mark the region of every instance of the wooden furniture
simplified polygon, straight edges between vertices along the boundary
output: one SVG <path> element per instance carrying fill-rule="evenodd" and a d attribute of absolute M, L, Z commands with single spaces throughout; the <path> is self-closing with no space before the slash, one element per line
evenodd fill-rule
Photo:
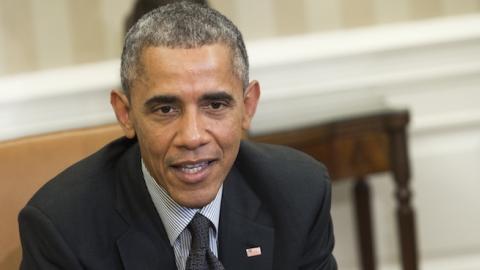
<path fill-rule="evenodd" d="M 418 266 L 414 215 L 414 211 L 410 203 L 411 193 L 409 186 L 410 173 L 407 146 L 406 128 L 409 121 L 409 115 L 407 111 L 382 111 L 367 115 L 333 121 L 305 128 L 250 137 L 255 141 L 286 145 L 296 148 L 309 154 L 324 163 L 328 168 L 333 181 L 337 181 L 341 179 L 351 179 L 355 181 L 354 190 L 354 195 L 362 270 L 372 270 L 376 269 L 375 263 L 369 186 L 366 179 L 369 174 L 381 172 L 392 172 L 395 183 L 395 194 L 397 201 L 397 214 L 402 265 L 404 270 L 416 270 Z"/>

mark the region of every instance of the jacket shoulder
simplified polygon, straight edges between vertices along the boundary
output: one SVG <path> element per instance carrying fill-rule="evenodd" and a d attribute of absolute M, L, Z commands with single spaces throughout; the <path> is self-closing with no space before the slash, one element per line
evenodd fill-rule
<path fill-rule="evenodd" d="M 102 265 L 101 269 L 117 269 L 120 261 L 115 246 L 115 240 L 124 233 L 127 228 L 125 221 L 118 213 L 116 206 L 116 184 L 118 174 L 125 172 L 125 160 L 133 160 L 136 155 L 137 144 L 126 139 L 120 139 L 110 143 L 97 152 L 69 167 L 40 188 L 19 214 L 18 219 L 20 233 L 24 255 L 22 264 L 27 265 L 33 263 L 51 268 L 53 261 L 59 268 L 70 269 L 91 268 L 90 265 Z"/>
<path fill-rule="evenodd" d="M 61 216 L 66 215 L 73 210 L 88 210 L 89 207 L 93 208 L 112 199 L 114 190 L 114 175 L 119 161 L 134 144 L 125 138 L 121 138 L 108 144 L 98 151 L 82 160 L 74 164 L 66 169 L 49 181 L 35 193 L 27 205 L 37 208 L 45 214 L 53 218 L 57 215 Z"/>
<path fill-rule="evenodd" d="M 266 186 L 271 187 L 275 190 L 280 190 L 297 191 L 291 196 L 302 196 L 307 199 L 310 197 L 317 197 L 330 188 L 330 179 L 326 167 L 319 161 L 304 153 L 286 146 L 275 145 L 243 141 L 240 150 L 238 159 L 241 169 L 249 174 L 248 178 L 252 178 Z"/>
<path fill-rule="evenodd" d="M 327 176 L 328 177 L 326 167 L 319 161 L 303 152 L 286 146 L 252 142 L 248 141 L 242 141 L 240 149 L 239 158 L 242 163 L 246 163 L 250 166 L 262 167 L 257 170 L 266 170 L 270 172 L 287 170 L 292 173 L 295 173 L 300 176 L 309 176 L 311 173 L 313 177 L 319 176 L 318 173 L 321 173 L 320 178 Z"/>

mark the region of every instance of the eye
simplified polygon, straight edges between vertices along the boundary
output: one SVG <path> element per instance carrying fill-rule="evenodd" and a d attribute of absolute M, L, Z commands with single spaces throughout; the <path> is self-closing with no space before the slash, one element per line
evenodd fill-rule
<path fill-rule="evenodd" d="M 224 106 L 226 106 L 223 103 L 219 102 L 211 102 L 210 105 L 211 108 L 217 110 L 223 107 Z"/>
<path fill-rule="evenodd" d="M 165 114 L 170 113 L 173 111 L 173 107 L 171 106 L 165 105 L 167 106 L 161 106 L 159 109 L 161 112 Z"/>
<path fill-rule="evenodd" d="M 179 111 L 177 107 L 173 105 L 160 105 L 153 108 L 152 107 L 152 112 L 162 116 L 172 116 L 176 114 Z"/>

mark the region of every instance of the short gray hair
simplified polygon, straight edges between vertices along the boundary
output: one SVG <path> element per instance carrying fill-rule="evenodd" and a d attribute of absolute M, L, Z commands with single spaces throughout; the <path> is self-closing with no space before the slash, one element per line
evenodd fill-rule
<path fill-rule="evenodd" d="M 243 39 L 241 34 L 237 27 L 227 18 L 216 10 L 190 2 L 184 1 L 174 3 L 165 5 L 153 10 L 142 17 L 128 32 L 126 36 L 121 59 L 121 79 L 122 87 L 127 96 L 130 97 L 130 91 L 134 81 L 138 79 L 141 68 L 140 57 L 143 50 L 148 47 L 187 48 L 196 48 L 206 45 L 220 43 L 224 44 L 230 48 L 232 60 L 233 72 L 242 82 L 244 90 L 249 83 L 248 74 L 249 66 L 247 53 Z"/>

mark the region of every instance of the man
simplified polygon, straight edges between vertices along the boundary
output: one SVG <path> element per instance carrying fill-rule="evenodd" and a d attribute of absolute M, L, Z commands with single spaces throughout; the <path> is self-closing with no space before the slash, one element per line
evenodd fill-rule
<path fill-rule="evenodd" d="M 257 105 L 260 93 L 259 82 L 248 80 L 248 58 L 241 34 L 229 20 L 214 10 L 187 2 L 182 2 L 164 6 L 147 14 L 128 32 L 123 50 L 121 67 L 122 91 L 111 91 L 111 103 L 125 136 L 63 172 L 43 187 L 20 213 L 19 220 L 23 251 L 22 269 L 260 269 L 337 269 L 332 253 L 334 243 L 330 212 L 330 185 L 325 168 L 308 156 L 288 148 L 241 141 L 242 135 L 249 127 Z"/>

